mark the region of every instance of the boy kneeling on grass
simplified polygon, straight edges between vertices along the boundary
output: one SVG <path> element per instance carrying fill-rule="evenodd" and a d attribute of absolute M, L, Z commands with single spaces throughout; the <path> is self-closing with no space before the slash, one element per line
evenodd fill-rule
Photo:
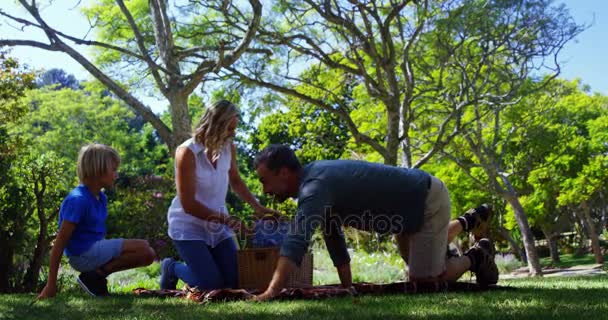
<path fill-rule="evenodd" d="M 59 216 L 59 230 L 50 257 L 50 266 L 47 284 L 37 298 L 41 299 L 53 297 L 57 294 L 57 275 L 62 253 L 65 253 L 72 268 L 81 272 L 76 281 L 91 296 L 108 296 L 107 281 L 107 276 L 114 272 L 149 265 L 155 260 L 155 253 L 146 240 L 136 239 L 105 239 L 106 231 L 105 223 L 107 216 L 107 199 L 102 189 L 112 187 L 114 181 L 117 177 L 117 169 L 120 163 L 120 158 L 116 150 L 108 146 L 100 144 L 90 144 L 81 148 L 78 158 L 77 169 L 80 184 L 70 192 L 61 205 Z"/>

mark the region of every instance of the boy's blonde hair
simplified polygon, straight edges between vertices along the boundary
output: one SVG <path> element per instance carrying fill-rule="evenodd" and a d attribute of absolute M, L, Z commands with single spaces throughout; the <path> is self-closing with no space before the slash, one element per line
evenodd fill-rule
<path fill-rule="evenodd" d="M 113 165 L 119 166 L 120 162 L 120 157 L 117 151 L 111 147 L 103 144 L 92 143 L 84 146 L 80 149 L 77 162 L 77 173 L 80 181 L 83 182 L 88 179 L 100 177 L 105 174 L 110 170 L 112 170 Z"/>
<path fill-rule="evenodd" d="M 220 100 L 209 106 L 204 113 L 194 131 L 193 135 L 196 142 L 203 143 L 210 152 L 214 159 L 218 157 L 223 146 L 231 140 L 232 136 L 228 133 L 226 129 L 229 123 L 234 117 L 239 115 L 239 109 L 233 104 L 226 100 Z"/>

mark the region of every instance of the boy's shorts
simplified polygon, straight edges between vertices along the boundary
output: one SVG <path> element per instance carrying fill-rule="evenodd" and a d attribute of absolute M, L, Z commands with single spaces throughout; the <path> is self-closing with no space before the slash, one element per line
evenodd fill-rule
<path fill-rule="evenodd" d="M 123 244 L 123 239 L 119 238 L 117 239 L 104 239 L 96 242 L 85 252 L 76 256 L 69 256 L 68 259 L 70 265 L 77 271 L 82 272 L 92 271 L 104 265 L 114 258 L 115 258 L 121 255 Z"/>

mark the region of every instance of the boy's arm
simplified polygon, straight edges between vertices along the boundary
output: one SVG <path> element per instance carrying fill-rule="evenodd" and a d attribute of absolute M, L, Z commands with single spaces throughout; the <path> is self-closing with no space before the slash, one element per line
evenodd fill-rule
<path fill-rule="evenodd" d="M 76 226 L 76 224 L 72 222 L 64 220 L 61 224 L 60 228 L 50 255 L 50 264 L 47 284 L 38 296 L 37 299 L 41 299 L 55 297 L 57 290 L 57 276 L 62 254 Z"/>

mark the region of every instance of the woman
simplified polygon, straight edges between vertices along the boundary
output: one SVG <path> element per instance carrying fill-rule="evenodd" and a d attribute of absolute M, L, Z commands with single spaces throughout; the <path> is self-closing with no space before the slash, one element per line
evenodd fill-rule
<path fill-rule="evenodd" d="M 255 209 L 256 216 L 261 217 L 266 214 L 277 214 L 277 212 L 260 205 L 241 179 L 237 166 L 235 146 L 232 142 L 239 119 L 239 109 L 228 101 L 222 100 L 211 105 L 205 112 L 196 128 L 192 138 L 187 140 L 177 148 L 175 158 L 176 182 L 177 194 L 168 210 L 169 236 L 173 241 L 181 258 L 186 264 L 178 262 L 171 258 L 164 259 L 161 263 L 161 276 L 160 285 L 161 289 L 175 289 L 179 278 L 190 286 L 205 290 L 221 288 L 236 288 L 238 281 L 236 250 L 233 230 L 243 231 L 244 227 L 237 218 L 230 216 L 227 211 L 225 202 L 228 186 L 243 200 Z"/>

